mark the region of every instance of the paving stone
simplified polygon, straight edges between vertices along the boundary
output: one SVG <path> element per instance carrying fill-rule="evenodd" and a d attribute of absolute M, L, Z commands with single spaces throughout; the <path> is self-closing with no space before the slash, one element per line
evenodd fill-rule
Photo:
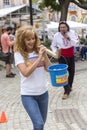
<path fill-rule="evenodd" d="M 47 78 L 47 82 L 49 89 L 49 106 L 47 119 L 44 130 L 87 130 L 87 60 L 83 62 L 81 61 L 77 61 L 76 64 L 76 69 L 74 81 L 73 85 L 73 89 L 68 99 L 66 100 L 62 100 L 63 92 L 63 87 L 58 88 L 52 87 L 50 80 L 49 73 L 46 73 Z M 6 123 L 0 123 L 0 130 L 32 130 L 32 123 L 30 119 L 24 109 L 21 102 L 20 95 L 20 77 L 18 71 L 16 67 L 12 69 L 14 73 L 15 72 L 17 73 L 16 77 L 12 79 L 8 78 L 9 79 L 5 78 L 5 68 L 3 67 L 1 71 L 0 69 L 0 116 L 3 110 L 5 112 L 8 119 L 8 122 Z M 1 61 L 0 63 L 1 65 Z"/>

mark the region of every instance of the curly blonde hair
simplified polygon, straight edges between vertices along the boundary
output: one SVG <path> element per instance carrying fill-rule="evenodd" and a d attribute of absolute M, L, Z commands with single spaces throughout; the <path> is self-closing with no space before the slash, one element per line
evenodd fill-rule
<path fill-rule="evenodd" d="M 32 38 L 30 37 L 34 35 L 35 37 L 35 41 L 34 48 L 33 48 L 36 53 L 38 53 L 38 46 L 40 45 L 40 41 L 37 33 L 33 26 L 30 26 L 26 25 L 28 26 L 23 26 L 18 29 L 17 32 L 17 33 L 14 45 L 14 52 L 20 52 L 21 54 L 24 58 L 26 61 L 28 58 L 28 52 L 27 47 L 25 43 L 25 39 L 30 38 Z"/>

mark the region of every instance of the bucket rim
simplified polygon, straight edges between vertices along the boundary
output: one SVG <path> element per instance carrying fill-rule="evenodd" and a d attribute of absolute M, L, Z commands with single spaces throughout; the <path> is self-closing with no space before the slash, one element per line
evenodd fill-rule
<path fill-rule="evenodd" d="M 64 70 L 68 68 L 68 65 L 66 64 L 54 64 L 48 67 L 48 71 L 59 71 Z M 67 67 L 57 70 L 59 69 L 54 70 L 50 69 L 50 67 L 55 66 L 57 65 L 65 65 Z"/>

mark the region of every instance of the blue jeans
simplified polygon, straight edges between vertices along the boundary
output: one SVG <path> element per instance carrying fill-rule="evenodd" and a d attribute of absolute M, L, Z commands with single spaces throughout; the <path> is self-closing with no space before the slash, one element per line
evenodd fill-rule
<path fill-rule="evenodd" d="M 36 96 L 22 95 L 21 96 L 22 102 L 24 107 L 31 119 L 33 124 L 34 129 L 32 130 L 43 130 L 44 129 L 44 125 L 47 117 L 48 105 L 48 91 L 44 93 L 44 94 Z"/>
<path fill-rule="evenodd" d="M 83 46 L 85 47 L 82 47 L 81 52 L 81 58 L 86 58 L 87 46 Z"/>

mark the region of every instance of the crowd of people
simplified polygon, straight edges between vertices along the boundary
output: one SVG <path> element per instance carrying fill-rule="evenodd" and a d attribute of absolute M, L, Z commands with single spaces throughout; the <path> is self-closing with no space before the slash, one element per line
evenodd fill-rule
<path fill-rule="evenodd" d="M 29 26 L 24 26 L 26 27 L 22 27 L 18 30 L 14 47 L 15 65 L 17 66 L 20 73 L 21 79 L 21 97 L 22 103 L 26 111 L 30 117 L 32 121 L 34 130 L 43 130 L 46 121 L 48 109 L 48 104 L 49 98 L 48 93 L 48 89 L 46 85 L 46 79 L 45 70 L 52 64 L 50 61 L 46 52 L 46 47 L 42 45 L 40 45 L 40 41 L 38 36 L 36 32 L 33 27 Z M 51 46 L 52 51 L 55 53 L 57 53 L 59 47 L 61 49 L 60 54 L 60 56 L 58 60 L 59 63 L 67 64 L 68 66 L 68 73 L 69 71 L 68 80 L 68 84 L 64 86 L 64 94 L 62 98 L 62 99 L 66 99 L 68 98 L 71 91 L 72 91 L 72 87 L 74 78 L 75 69 L 74 50 L 75 45 L 76 47 L 79 46 L 79 40 L 77 34 L 74 33 L 70 31 L 70 29 L 67 23 L 65 22 L 61 22 L 59 25 L 58 31 L 54 36 Z"/>
<path fill-rule="evenodd" d="M 26 25 L 28 26 L 23 26 L 16 30 L 11 27 L 2 28 L 1 43 L 2 51 L 5 53 L 10 53 L 10 54 L 9 58 L 5 61 L 6 67 L 6 78 L 11 78 L 15 77 L 16 73 L 15 75 L 11 70 L 11 65 L 15 60 L 15 65 L 18 69 L 20 73 L 21 81 L 20 86 L 21 100 L 24 107 L 27 113 L 30 117 L 33 124 L 33 129 L 36 130 L 43 130 L 46 121 L 48 109 L 49 96 L 48 89 L 46 81 L 46 75 L 45 71 L 48 71 L 48 66 L 52 65 L 46 51 L 46 46 L 42 45 L 38 35 L 34 27 L 30 26 Z M 75 71 L 75 59 L 74 61 L 75 48 L 78 49 L 79 47 L 79 40 L 78 36 L 75 32 L 71 31 L 69 25 L 65 22 L 63 21 L 59 23 L 58 31 L 54 36 L 51 46 L 52 51 L 56 54 L 58 50 L 58 47 L 61 51 L 60 52 L 60 56 L 58 59 L 58 63 L 63 64 L 67 64 L 68 66 L 68 84 L 64 86 L 63 85 L 64 91 L 64 93 L 62 99 L 64 100 L 68 98 L 72 90 Z M 13 59 L 12 61 L 11 59 L 11 55 L 14 54 Z M 84 47 L 83 46 L 81 51 L 82 52 Z"/>

